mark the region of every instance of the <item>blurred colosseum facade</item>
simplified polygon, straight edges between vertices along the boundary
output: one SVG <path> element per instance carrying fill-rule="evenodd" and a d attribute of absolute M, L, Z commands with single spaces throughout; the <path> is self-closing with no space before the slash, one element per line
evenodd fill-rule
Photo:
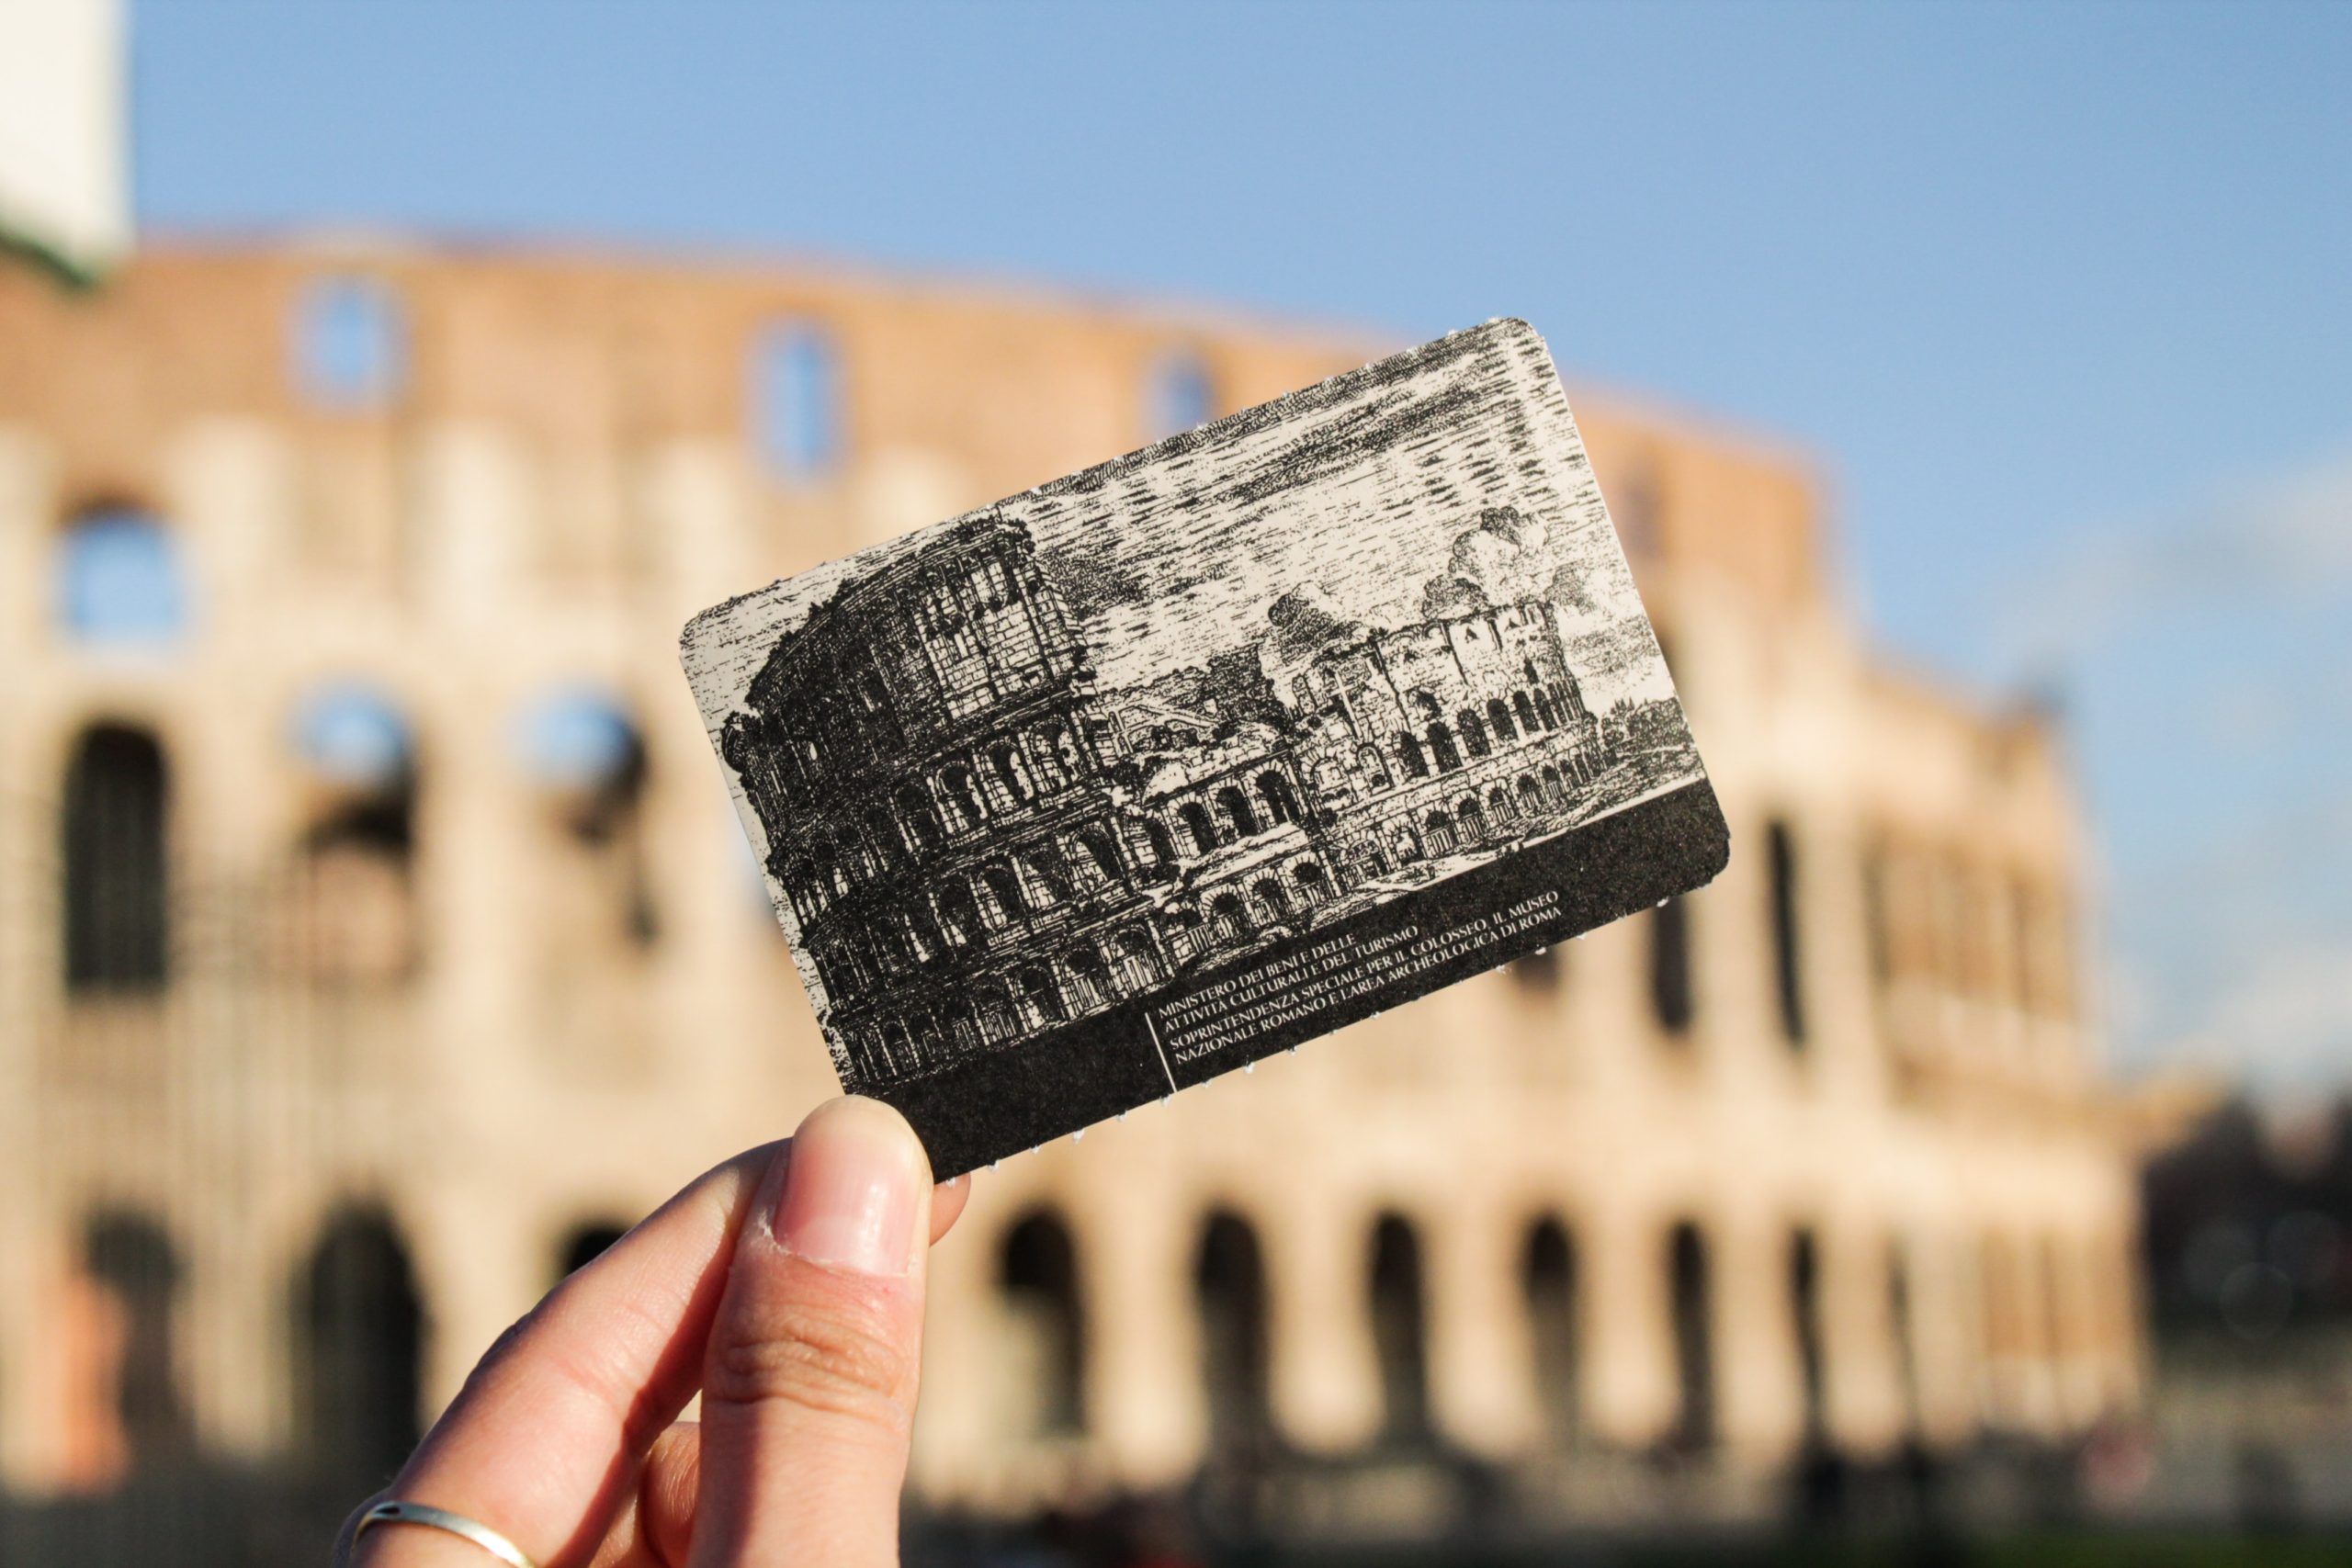
<path fill-rule="evenodd" d="M 365 1476 L 389 1464 L 491 1340 L 568 1266 L 725 1152 L 780 1134 L 831 1087 L 831 1065 L 761 896 L 673 653 L 680 623 L 707 604 L 1361 363 L 1387 344 L 1257 322 L 845 272 L 291 242 L 150 248 L 87 290 L 19 265 L 0 273 L 0 1482 L 20 1494 L 95 1489 L 179 1455 Z M 1735 833 L 1731 869 L 1703 892 L 984 1175 L 972 1213 L 939 1254 L 916 1483 L 933 1503 L 989 1512 L 1229 1472 L 1326 1477 L 1264 1506 L 1340 1508 L 1355 1529 L 1413 1529 L 1423 1491 L 1344 1480 L 1465 1462 L 1584 1512 L 1759 1508 L 1797 1455 L 1827 1445 L 1862 1460 L 1998 1436 L 2063 1441 L 2139 1396 L 2133 1195 L 2081 981 L 2091 899 L 2083 826 L 2052 730 L 1894 671 L 1860 644 L 1802 454 L 1592 393 L 1575 401 Z"/>

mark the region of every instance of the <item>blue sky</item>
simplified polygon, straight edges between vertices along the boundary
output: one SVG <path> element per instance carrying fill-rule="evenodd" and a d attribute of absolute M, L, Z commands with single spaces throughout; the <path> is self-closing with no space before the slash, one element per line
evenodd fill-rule
<path fill-rule="evenodd" d="M 2054 688 L 2066 701 L 2110 872 L 2113 1001 L 2126 1066 L 2193 1060 L 2290 1090 L 2352 1074 L 2352 6 L 1745 5 L 797 7 L 723 4 L 133 4 L 136 197 L 155 230 L 368 227 L 834 256 L 1223 304 L 1369 328 L 1406 342 L 1508 312 L 1537 321 L 1575 379 L 1619 386 L 1788 435 L 1824 456 L 1854 593 L 1881 642 L 1970 682 Z"/>

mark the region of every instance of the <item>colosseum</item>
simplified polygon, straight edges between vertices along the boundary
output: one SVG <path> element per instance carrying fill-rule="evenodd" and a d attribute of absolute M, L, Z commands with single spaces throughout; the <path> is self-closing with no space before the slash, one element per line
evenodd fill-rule
<path fill-rule="evenodd" d="M 672 659 L 675 627 L 699 607 L 1365 361 L 1368 338 L 1192 311 L 833 270 L 326 241 L 152 246 L 86 291 L 0 266 L 0 1485 L 32 1495 L 95 1491 L 189 1457 L 359 1487 L 394 1461 L 492 1338 L 560 1274 L 715 1157 L 786 1130 L 835 1077 Z M 1267 1527 L 1395 1536 L 1440 1528 L 1473 1495 L 1550 1519 L 1753 1517 L 1809 1450 L 1873 1462 L 1998 1439 L 2063 1443 L 2141 1397 L 2133 1183 L 2098 1066 L 2086 829 L 2048 721 L 1951 694 L 1870 651 L 1842 588 L 1813 459 L 1765 439 L 1593 390 L 1577 410 L 1737 846 L 1728 872 L 1698 893 L 992 1171 L 937 1261 L 914 1486 L 930 1506 L 986 1515 L 1238 1474 Z M 1056 974 L 973 998 L 976 1035 L 1182 960 L 1149 921 L 1153 867 L 1283 829 L 1283 899 L 1335 894 L 1375 859 L 1489 830 L 1527 795 L 1476 771 L 1502 738 L 1580 731 L 1555 764 L 1571 774 L 1660 716 L 1595 713 L 1532 652 L 1430 713 L 1371 713 L 1354 662 L 1318 666 L 1313 696 L 1374 749 L 1281 745 L 1160 692 L 1112 706 L 1054 635 L 1050 597 L 1003 589 L 987 614 L 1034 647 L 1034 694 L 881 825 L 809 813 L 785 862 L 846 1017 L 874 1003 L 864 968 L 1103 885 Z M 956 823 L 1063 781 L 1035 853 L 979 867 L 870 950 L 826 932 L 880 837 L 949 868 Z M 1310 807 L 1350 769 L 1410 798 L 1386 843 L 1315 845 Z M 773 671 L 776 692 L 854 716 L 859 692 L 824 633 Z M 1102 770 L 1159 755 L 1137 818 L 1105 810 Z M 1281 914 L 1254 875 L 1204 926 Z M 924 636 L 922 561 L 888 614 Z M 865 1071 L 919 1046 L 877 1017 Z"/>

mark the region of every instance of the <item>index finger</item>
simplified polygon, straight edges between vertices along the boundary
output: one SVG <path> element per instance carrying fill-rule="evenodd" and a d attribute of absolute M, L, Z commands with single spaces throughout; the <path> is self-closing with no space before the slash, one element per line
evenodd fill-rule
<path fill-rule="evenodd" d="M 589 1561 L 607 1523 L 632 1495 L 646 1452 L 696 1391 L 710 1324 L 726 1282 L 736 1234 L 763 1174 L 789 1145 L 781 1141 L 747 1151 L 706 1173 L 558 1287 L 493 1346 L 384 1495 L 454 1512 L 500 1531 L 545 1568 Z M 394 1540 L 422 1546 L 429 1532 L 398 1527 L 372 1530 L 355 1554 L 346 1523 L 342 1552 L 361 1564 L 395 1562 Z M 961 1208 L 965 1185 L 943 1187 L 934 1206 L 934 1238 Z"/>

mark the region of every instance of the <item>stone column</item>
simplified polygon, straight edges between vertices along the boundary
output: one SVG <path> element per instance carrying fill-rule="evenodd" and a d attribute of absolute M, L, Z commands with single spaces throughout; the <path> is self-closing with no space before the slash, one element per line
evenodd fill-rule
<path fill-rule="evenodd" d="M 1585 1296 L 1583 1324 L 1590 1331 L 1580 1337 L 1577 1351 L 1587 1424 L 1597 1439 L 1621 1448 L 1645 1448 L 1668 1432 L 1677 1416 L 1679 1393 L 1669 1284 L 1670 1217 L 1658 1219 L 1601 1194 L 1578 1236 L 1578 1289 Z"/>
<path fill-rule="evenodd" d="M 1368 1308 L 1369 1216 L 1354 1207 L 1325 1203 L 1294 1191 L 1286 1201 L 1269 1209 L 1265 1239 L 1269 1261 L 1270 1382 L 1274 1417 L 1282 1432 L 1303 1450 L 1340 1452 L 1370 1440 L 1382 1420 L 1381 1393 Z"/>
<path fill-rule="evenodd" d="M 1774 1461 L 1792 1451 L 1803 1434 L 1804 1395 L 1790 1281 L 1791 1231 L 1774 1215 L 1751 1210 L 1728 1210 L 1710 1234 L 1710 1309 L 1717 1348 L 1716 1364 L 1721 1431 L 1729 1448 L 1749 1460 Z"/>
<path fill-rule="evenodd" d="M 1174 1483 L 1198 1465 L 1205 1429 L 1189 1263 L 1193 1231 L 1171 1187 L 1163 1179 L 1101 1184 L 1091 1193 L 1110 1201 L 1087 1202 L 1083 1192 L 1072 1213 L 1088 1349 L 1086 1405 L 1096 1447 L 1123 1484 L 1146 1489 Z"/>
<path fill-rule="evenodd" d="M 1533 1394 L 1532 1348 L 1515 1267 L 1516 1231 L 1510 1216 L 1496 1206 L 1473 1200 L 1448 1210 L 1423 1232 L 1429 1245 L 1429 1323 L 1432 1410 L 1439 1430 L 1465 1450 L 1489 1458 L 1503 1458 L 1535 1441 L 1542 1417 Z"/>

